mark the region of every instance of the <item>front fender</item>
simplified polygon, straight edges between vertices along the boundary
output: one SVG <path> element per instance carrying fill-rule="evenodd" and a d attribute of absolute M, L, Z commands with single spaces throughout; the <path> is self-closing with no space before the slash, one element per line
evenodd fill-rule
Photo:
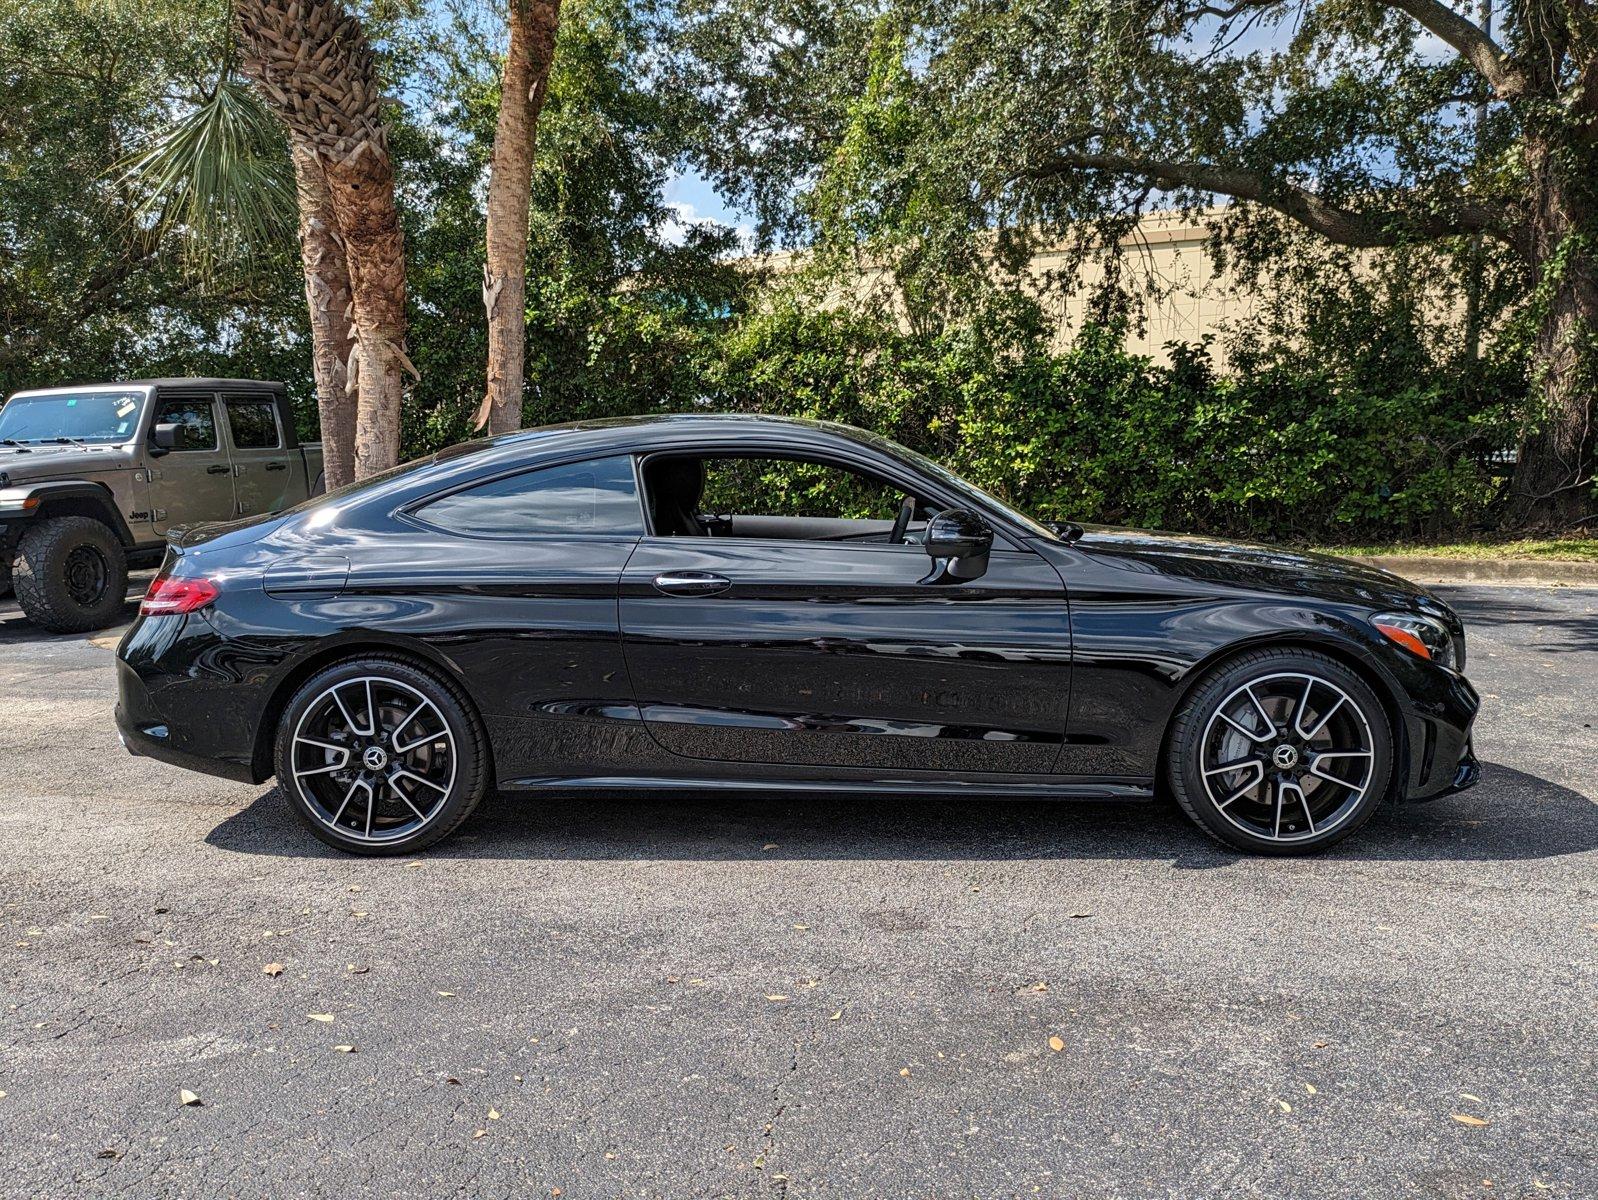
<path fill-rule="evenodd" d="M 52 509 L 59 509 L 65 502 L 71 515 L 93 515 L 113 529 L 124 546 L 134 546 L 133 533 L 117 506 L 114 494 L 105 484 L 89 480 L 53 480 L 11 485 L 0 490 L 0 519 L 7 522 L 31 520 L 50 515 Z"/>

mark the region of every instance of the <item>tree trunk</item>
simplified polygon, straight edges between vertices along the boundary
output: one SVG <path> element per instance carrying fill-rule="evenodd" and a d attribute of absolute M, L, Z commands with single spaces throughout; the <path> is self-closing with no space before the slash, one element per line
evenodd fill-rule
<path fill-rule="evenodd" d="M 354 447 L 357 401 L 349 386 L 345 362 L 351 337 L 349 276 L 325 175 L 313 149 L 296 141 L 292 148 L 299 207 L 299 239 L 310 321 L 313 367 L 318 403 L 326 487 L 332 490 L 354 480 Z"/>
<path fill-rule="evenodd" d="M 358 394 L 353 442 L 354 477 L 365 478 L 398 462 L 403 370 L 414 370 L 402 347 L 406 331 L 403 239 L 394 192 L 394 177 L 374 57 L 359 20 L 337 0 L 233 0 L 243 72 L 254 82 L 287 127 L 296 146 L 304 147 L 319 163 L 347 265 L 355 346 L 346 359 L 348 382 Z"/>
<path fill-rule="evenodd" d="M 1571 180 L 1561 162 L 1569 147 L 1553 147 L 1533 139 L 1527 143 L 1533 200 L 1527 226 L 1527 249 L 1541 314 L 1532 360 L 1543 409 L 1521 440 L 1505 522 L 1516 529 L 1566 529 L 1594 513 L 1594 387 L 1598 380 L 1595 341 L 1598 336 L 1598 278 L 1590 236 L 1598 225 L 1593 211 L 1584 201 L 1585 182 Z"/>
<path fill-rule="evenodd" d="M 326 175 L 349 266 L 355 343 L 348 366 L 359 390 L 354 449 L 355 478 L 365 478 L 398 464 L 403 374 L 410 364 L 402 349 L 406 330 L 403 238 L 394 195 L 394 174 L 389 156 L 366 150 L 340 163 L 325 162 Z"/>
<path fill-rule="evenodd" d="M 475 424 L 493 434 L 521 428 L 524 384 L 528 226 L 537 119 L 545 97 L 555 46 L 560 0 L 508 0 L 509 45 L 505 61 L 487 199 L 486 254 L 483 293 L 489 332 L 486 393 Z"/>

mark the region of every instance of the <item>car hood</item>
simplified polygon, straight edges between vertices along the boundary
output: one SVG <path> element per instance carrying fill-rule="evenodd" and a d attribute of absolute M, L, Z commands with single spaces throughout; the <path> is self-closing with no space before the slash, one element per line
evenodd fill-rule
<path fill-rule="evenodd" d="M 1156 567 L 1161 573 L 1254 590 L 1322 597 L 1381 607 L 1428 611 L 1454 618 L 1449 607 L 1424 588 L 1389 571 L 1341 557 L 1259 544 L 1195 535 L 1089 525 L 1074 545 L 1089 552 L 1124 555 Z"/>
<path fill-rule="evenodd" d="M 0 445 L 0 470 L 11 484 L 76 477 L 86 473 L 132 469 L 138 464 L 131 446 L 30 445 L 21 447 Z"/>

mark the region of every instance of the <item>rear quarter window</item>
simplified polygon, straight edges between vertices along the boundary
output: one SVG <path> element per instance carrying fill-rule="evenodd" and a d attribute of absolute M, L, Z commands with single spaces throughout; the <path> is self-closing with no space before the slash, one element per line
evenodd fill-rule
<path fill-rule="evenodd" d="M 536 469 L 472 486 L 425 503 L 412 510 L 414 518 L 444 531 L 470 536 L 505 538 L 559 534 L 633 536 L 642 535 L 642 518 L 631 459 L 624 455 Z"/>

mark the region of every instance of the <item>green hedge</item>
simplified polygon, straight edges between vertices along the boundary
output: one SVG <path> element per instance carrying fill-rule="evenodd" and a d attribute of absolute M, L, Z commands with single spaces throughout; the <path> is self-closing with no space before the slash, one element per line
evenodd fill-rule
<path fill-rule="evenodd" d="M 1173 346 L 1169 367 L 1126 352 L 1118 329 L 1089 328 L 1064 352 L 1051 352 L 1042 336 L 990 328 L 923 337 L 859 317 L 790 307 L 719 321 L 626 300 L 614 301 L 566 337 L 544 337 L 542 358 L 529 364 L 528 424 L 654 411 L 741 411 L 820 417 L 876 430 L 936 459 L 1036 516 L 1294 542 L 1343 543 L 1454 535 L 1486 524 L 1499 485 L 1494 458 L 1513 442 L 1512 401 L 1525 393 L 1523 375 L 1449 372 L 1410 358 L 1374 357 L 1374 365 L 1319 366 L 1325 356 L 1284 352 L 1255 358 L 1234 374 L 1219 375 L 1203 347 Z M 406 414 L 406 444 L 417 453 L 466 437 L 477 395 L 461 395 Z M 790 508 L 815 482 L 797 473 L 762 484 L 787 494 Z"/>
<path fill-rule="evenodd" d="M 876 430 L 928 454 L 1034 515 L 1278 540 L 1330 542 L 1449 533 L 1482 524 L 1495 495 L 1494 455 L 1513 440 L 1511 405 L 1524 381 L 1508 377 L 1485 391 L 1479 379 L 1444 377 L 1366 380 L 1344 377 L 1283 354 L 1233 378 L 1219 376 L 1203 347 L 1173 346 L 1170 367 L 1126 353 L 1120 331 L 1090 328 L 1064 353 L 971 332 L 922 339 L 842 316 L 786 311 L 752 318 L 714 342 L 704 373 L 708 400 L 718 408 L 830 418 Z"/>

